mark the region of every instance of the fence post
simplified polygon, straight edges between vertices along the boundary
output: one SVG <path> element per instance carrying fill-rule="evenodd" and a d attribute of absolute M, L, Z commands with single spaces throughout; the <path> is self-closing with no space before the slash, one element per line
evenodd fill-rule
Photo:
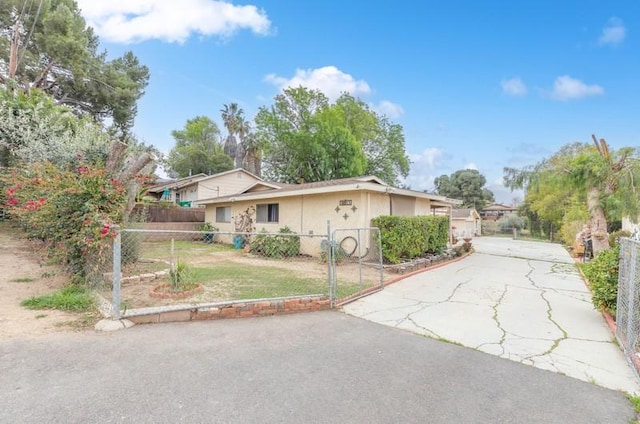
<path fill-rule="evenodd" d="M 380 276 L 380 287 L 384 287 L 384 261 L 382 247 L 382 239 L 381 232 L 379 228 L 376 228 L 377 236 L 377 240 L 378 240 L 377 244 L 379 256 Z"/>
<path fill-rule="evenodd" d="M 333 308 L 335 307 L 335 302 L 336 298 L 335 293 L 335 289 L 333 283 L 333 262 L 334 252 L 332 236 L 331 231 L 330 220 L 327 220 L 327 284 L 330 303 L 330 307 Z"/>
<path fill-rule="evenodd" d="M 117 320 L 121 319 L 120 312 L 120 299 L 121 277 L 121 232 L 119 227 L 115 227 L 116 235 L 113 241 L 113 267 L 112 302 L 112 319 Z"/>

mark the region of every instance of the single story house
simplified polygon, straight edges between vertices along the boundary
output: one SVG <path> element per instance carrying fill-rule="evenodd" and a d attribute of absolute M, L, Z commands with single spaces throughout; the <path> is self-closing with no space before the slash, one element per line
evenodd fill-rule
<path fill-rule="evenodd" d="M 453 209 L 451 215 L 452 234 L 459 239 L 467 237 L 480 236 L 481 234 L 481 218 L 478 212 L 473 208 L 464 208 L 462 209 Z"/>
<path fill-rule="evenodd" d="M 231 170 L 212 175 L 198 174 L 180 179 L 167 183 L 157 185 L 147 189 L 147 193 L 161 200 L 189 207 L 195 207 L 194 201 L 202 199 L 227 196 L 233 194 L 241 192 L 258 181 L 262 181 L 261 178 L 241 168 Z"/>
<path fill-rule="evenodd" d="M 488 220 L 495 221 L 499 219 L 503 216 L 509 214 L 517 212 L 517 207 L 494 203 L 489 205 L 485 207 L 480 211 L 480 215 L 483 220 Z"/>
<path fill-rule="evenodd" d="M 259 180 L 244 190 L 235 194 L 198 200 L 194 203 L 205 206 L 205 222 L 210 222 L 222 232 L 244 231 L 248 232 L 265 230 L 271 233 L 277 233 L 284 226 L 301 235 L 326 235 L 328 221 L 332 230 L 364 228 L 371 227 L 371 219 L 381 215 L 391 215 L 412 216 L 434 214 L 437 209 L 445 209 L 449 215 L 453 206 L 459 205 L 461 201 L 423 192 L 397 188 L 388 185 L 374 175 L 300 184 L 283 184 Z M 318 254 L 319 243 L 312 247 L 305 243 L 301 246 L 303 253 Z"/>

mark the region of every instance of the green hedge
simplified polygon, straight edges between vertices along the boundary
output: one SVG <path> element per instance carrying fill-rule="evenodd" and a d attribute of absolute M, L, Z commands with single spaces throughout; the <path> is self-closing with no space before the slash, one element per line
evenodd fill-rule
<path fill-rule="evenodd" d="M 398 263 L 406 259 L 411 259 L 421 257 L 427 254 L 439 253 L 446 249 L 449 233 L 449 216 L 428 216 L 407 217 L 399 216 L 380 216 L 372 219 L 372 225 L 380 229 L 383 256 L 385 260 L 391 263 Z"/>

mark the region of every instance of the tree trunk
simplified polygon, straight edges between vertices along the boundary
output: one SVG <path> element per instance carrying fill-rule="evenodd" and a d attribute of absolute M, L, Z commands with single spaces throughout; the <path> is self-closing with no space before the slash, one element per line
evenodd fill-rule
<path fill-rule="evenodd" d="M 18 57 L 19 35 L 19 25 L 16 23 L 13 36 L 10 47 L 9 65 L 8 72 L 8 78 L 10 79 L 15 77 L 17 71 L 18 63 Z"/>
<path fill-rule="evenodd" d="M 600 189 L 596 187 L 590 187 L 587 192 L 587 202 L 590 218 L 590 227 L 594 258 L 601 252 L 609 248 L 609 243 L 607 231 L 607 223 L 604 211 L 600 202 Z"/>
<path fill-rule="evenodd" d="M 123 216 L 123 222 L 126 223 L 129 221 L 130 215 L 135 205 L 136 196 L 140 188 L 139 182 L 135 180 L 135 176 L 139 174 L 143 169 L 153 161 L 153 157 L 149 153 L 145 152 L 136 158 L 129 158 L 125 161 L 124 168 L 117 172 L 118 165 L 126 149 L 126 144 L 119 142 L 114 142 L 111 146 L 107 162 L 107 170 L 122 184 L 126 187 L 128 196 L 126 205 Z"/>
<path fill-rule="evenodd" d="M 106 170 L 110 175 L 115 176 L 120 169 L 127 147 L 125 143 L 118 141 L 113 141 L 110 146 L 105 166 Z"/>

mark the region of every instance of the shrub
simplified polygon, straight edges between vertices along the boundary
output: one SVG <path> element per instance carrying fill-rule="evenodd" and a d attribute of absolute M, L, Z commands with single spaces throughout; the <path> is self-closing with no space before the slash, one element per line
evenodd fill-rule
<path fill-rule="evenodd" d="M 80 153 L 71 169 L 61 169 L 49 163 L 38 164 L 26 169 L 15 170 L 5 181 L 4 205 L 30 238 L 40 239 L 49 243 L 52 252 L 61 262 L 67 266 L 77 280 L 83 280 L 92 265 L 88 262 L 95 258 L 104 257 L 110 246 L 104 240 L 113 238 L 115 234 L 112 224 L 121 222 L 126 201 L 126 189 L 116 180 L 108 177 L 104 169 L 95 167 L 84 161 Z"/>
<path fill-rule="evenodd" d="M 619 245 L 600 253 L 596 258 L 589 262 L 581 265 L 584 273 L 589 281 L 591 287 L 593 304 L 600 310 L 609 311 L 614 317 L 616 313 L 619 261 Z"/>
<path fill-rule="evenodd" d="M 203 232 L 202 236 L 202 240 L 206 243 L 213 243 L 215 234 L 218 230 L 218 228 L 214 226 L 209 222 L 203 222 L 205 223 L 199 225 L 198 228 L 199 231 Z"/>
<path fill-rule="evenodd" d="M 449 232 L 449 216 L 422 216 L 412 217 L 390 216 L 380 216 L 372 219 L 372 225 L 379 228 L 380 232 L 383 256 L 386 261 L 392 263 L 398 263 L 405 259 L 411 259 L 424 256 L 426 254 L 432 254 L 439 253 L 446 249 Z"/>
<path fill-rule="evenodd" d="M 339 264 L 344 262 L 348 256 L 342 247 L 341 247 L 334 241 L 334 261 Z M 328 259 L 329 253 L 331 246 L 328 240 L 322 240 L 321 244 L 320 261 L 322 263 L 326 263 Z"/>
<path fill-rule="evenodd" d="M 279 230 L 279 234 L 283 234 L 282 236 L 269 234 L 263 229 L 260 234 L 255 237 L 251 242 L 251 252 L 263 256 L 277 258 L 284 258 L 296 256 L 300 253 L 300 237 L 296 235 L 292 230 L 285 226 Z"/>
<path fill-rule="evenodd" d="M 509 213 L 497 220 L 497 225 L 501 231 L 506 232 L 515 229 L 519 230 L 524 228 L 525 224 L 525 219 L 513 213 Z"/>
<path fill-rule="evenodd" d="M 187 263 L 178 259 L 172 266 L 169 274 L 171 287 L 173 292 L 178 292 L 192 289 L 195 285 L 191 280 L 191 270 Z"/>

